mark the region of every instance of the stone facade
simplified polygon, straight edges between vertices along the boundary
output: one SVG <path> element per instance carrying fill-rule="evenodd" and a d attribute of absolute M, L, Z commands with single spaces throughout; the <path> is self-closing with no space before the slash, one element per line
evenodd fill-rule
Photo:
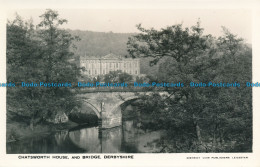
<path fill-rule="evenodd" d="M 108 74 L 111 71 L 115 71 L 120 70 L 123 72 L 125 72 L 131 75 L 137 76 L 140 75 L 140 60 L 138 59 L 126 58 L 122 58 L 122 56 L 118 56 L 113 54 L 109 54 L 105 56 L 100 58 L 85 58 L 80 60 L 80 65 L 81 67 L 85 67 L 85 71 L 83 71 L 83 74 L 86 75 L 95 77 L 95 76 Z"/>

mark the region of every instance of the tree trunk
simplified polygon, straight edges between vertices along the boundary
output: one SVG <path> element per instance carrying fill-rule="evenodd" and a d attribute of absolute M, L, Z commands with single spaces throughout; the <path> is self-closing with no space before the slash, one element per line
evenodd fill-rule
<path fill-rule="evenodd" d="M 218 143 L 217 144 L 216 134 L 218 131 L 218 123 L 215 123 L 215 127 L 213 131 L 213 144 L 212 142 L 213 148 L 214 150 L 212 151 L 214 151 L 216 147 Z"/>
<path fill-rule="evenodd" d="M 34 118 L 32 117 L 30 121 L 30 128 L 33 132 L 34 128 Z"/>
<path fill-rule="evenodd" d="M 201 133 L 200 128 L 197 122 L 196 124 L 196 132 L 198 141 L 201 143 Z"/>
<path fill-rule="evenodd" d="M 201 131 L 196 118 L 194 114 L 193 115 L 193 120 L 196 130 L 197 139 L 200 144 L 202 142 L 201 137 Z"/>

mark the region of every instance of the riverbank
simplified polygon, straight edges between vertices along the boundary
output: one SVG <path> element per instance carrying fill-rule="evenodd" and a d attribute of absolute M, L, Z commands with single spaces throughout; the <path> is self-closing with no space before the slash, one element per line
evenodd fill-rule
<path fill-rule="evenodd" d="M 39 135 L 37 136 L 49 134 L 53 132 L 61 130 L 68 129 L 78 126 L 78 124 L 71 121 L 69 121 L 65 123 L 55 124 L 47 122 L 42 123 L 37 125 L 31 130 L 29 126 L 26 123 L 16 122 L 13 121 L 6 124 L 6 142 L 11 142 L 21 140 L 32 137 L 32 136 Z"/>

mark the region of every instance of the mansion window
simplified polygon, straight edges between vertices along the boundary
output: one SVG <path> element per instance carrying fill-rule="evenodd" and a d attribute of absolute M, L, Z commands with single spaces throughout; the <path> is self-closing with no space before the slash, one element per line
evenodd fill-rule
<path fill-rule="evenodd" d="M 121 58 L 123 59 L 117 58 L 115 57 L 117 56 L 112 54 L 112 58 L 110 54 L 109 57 L 106 57 L 98 60 L 93 59 L 81 60 L 80 65 L 80 66 L 85 67 L 86 71 L 85 69 L 84 74 L 91 75 L 91 76 L 96 75 L 103 75 L 107 74 L 111 71 L 121 70 L 122 72 L 127 73 L 133 75 L 133 74 L 136 75 L 140 74 L 140 62 L 139 60 L 129 59 L 125 58 L 127 59 Z"/>

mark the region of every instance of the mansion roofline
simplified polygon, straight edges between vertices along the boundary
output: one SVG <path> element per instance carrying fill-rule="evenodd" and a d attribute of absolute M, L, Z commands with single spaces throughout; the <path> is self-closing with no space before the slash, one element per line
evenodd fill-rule
<path fill-rule="evenodd" d="M 103 75 L 107 74 L 111 71 L 116 71 L 120 70 L 123 72 L 125 72 L 131 75 L 140 75 L 140 59 L 126 58 L 122 58 L 122 56 L 118 56 L 114 54 L 111 53 L 101 58 L 88 58 L 80 59 L 80 66 L 85 68 L 85 72 L 84 70 L 82 74 L 92 76 Z"/>
<path fill-rule="evenodd" d="M 99 57 L 85 57 L 80 59 L 85 60 L 101 60 L 99 59 L 104 60 L 111 60 L 126 59 L 140 59 L 138 58 L 134 58 L 128 57 L 130 58 L 119 55 L 116 55 L 112 53 L 109 54 L 105 56 L 97 58 Z"/>

